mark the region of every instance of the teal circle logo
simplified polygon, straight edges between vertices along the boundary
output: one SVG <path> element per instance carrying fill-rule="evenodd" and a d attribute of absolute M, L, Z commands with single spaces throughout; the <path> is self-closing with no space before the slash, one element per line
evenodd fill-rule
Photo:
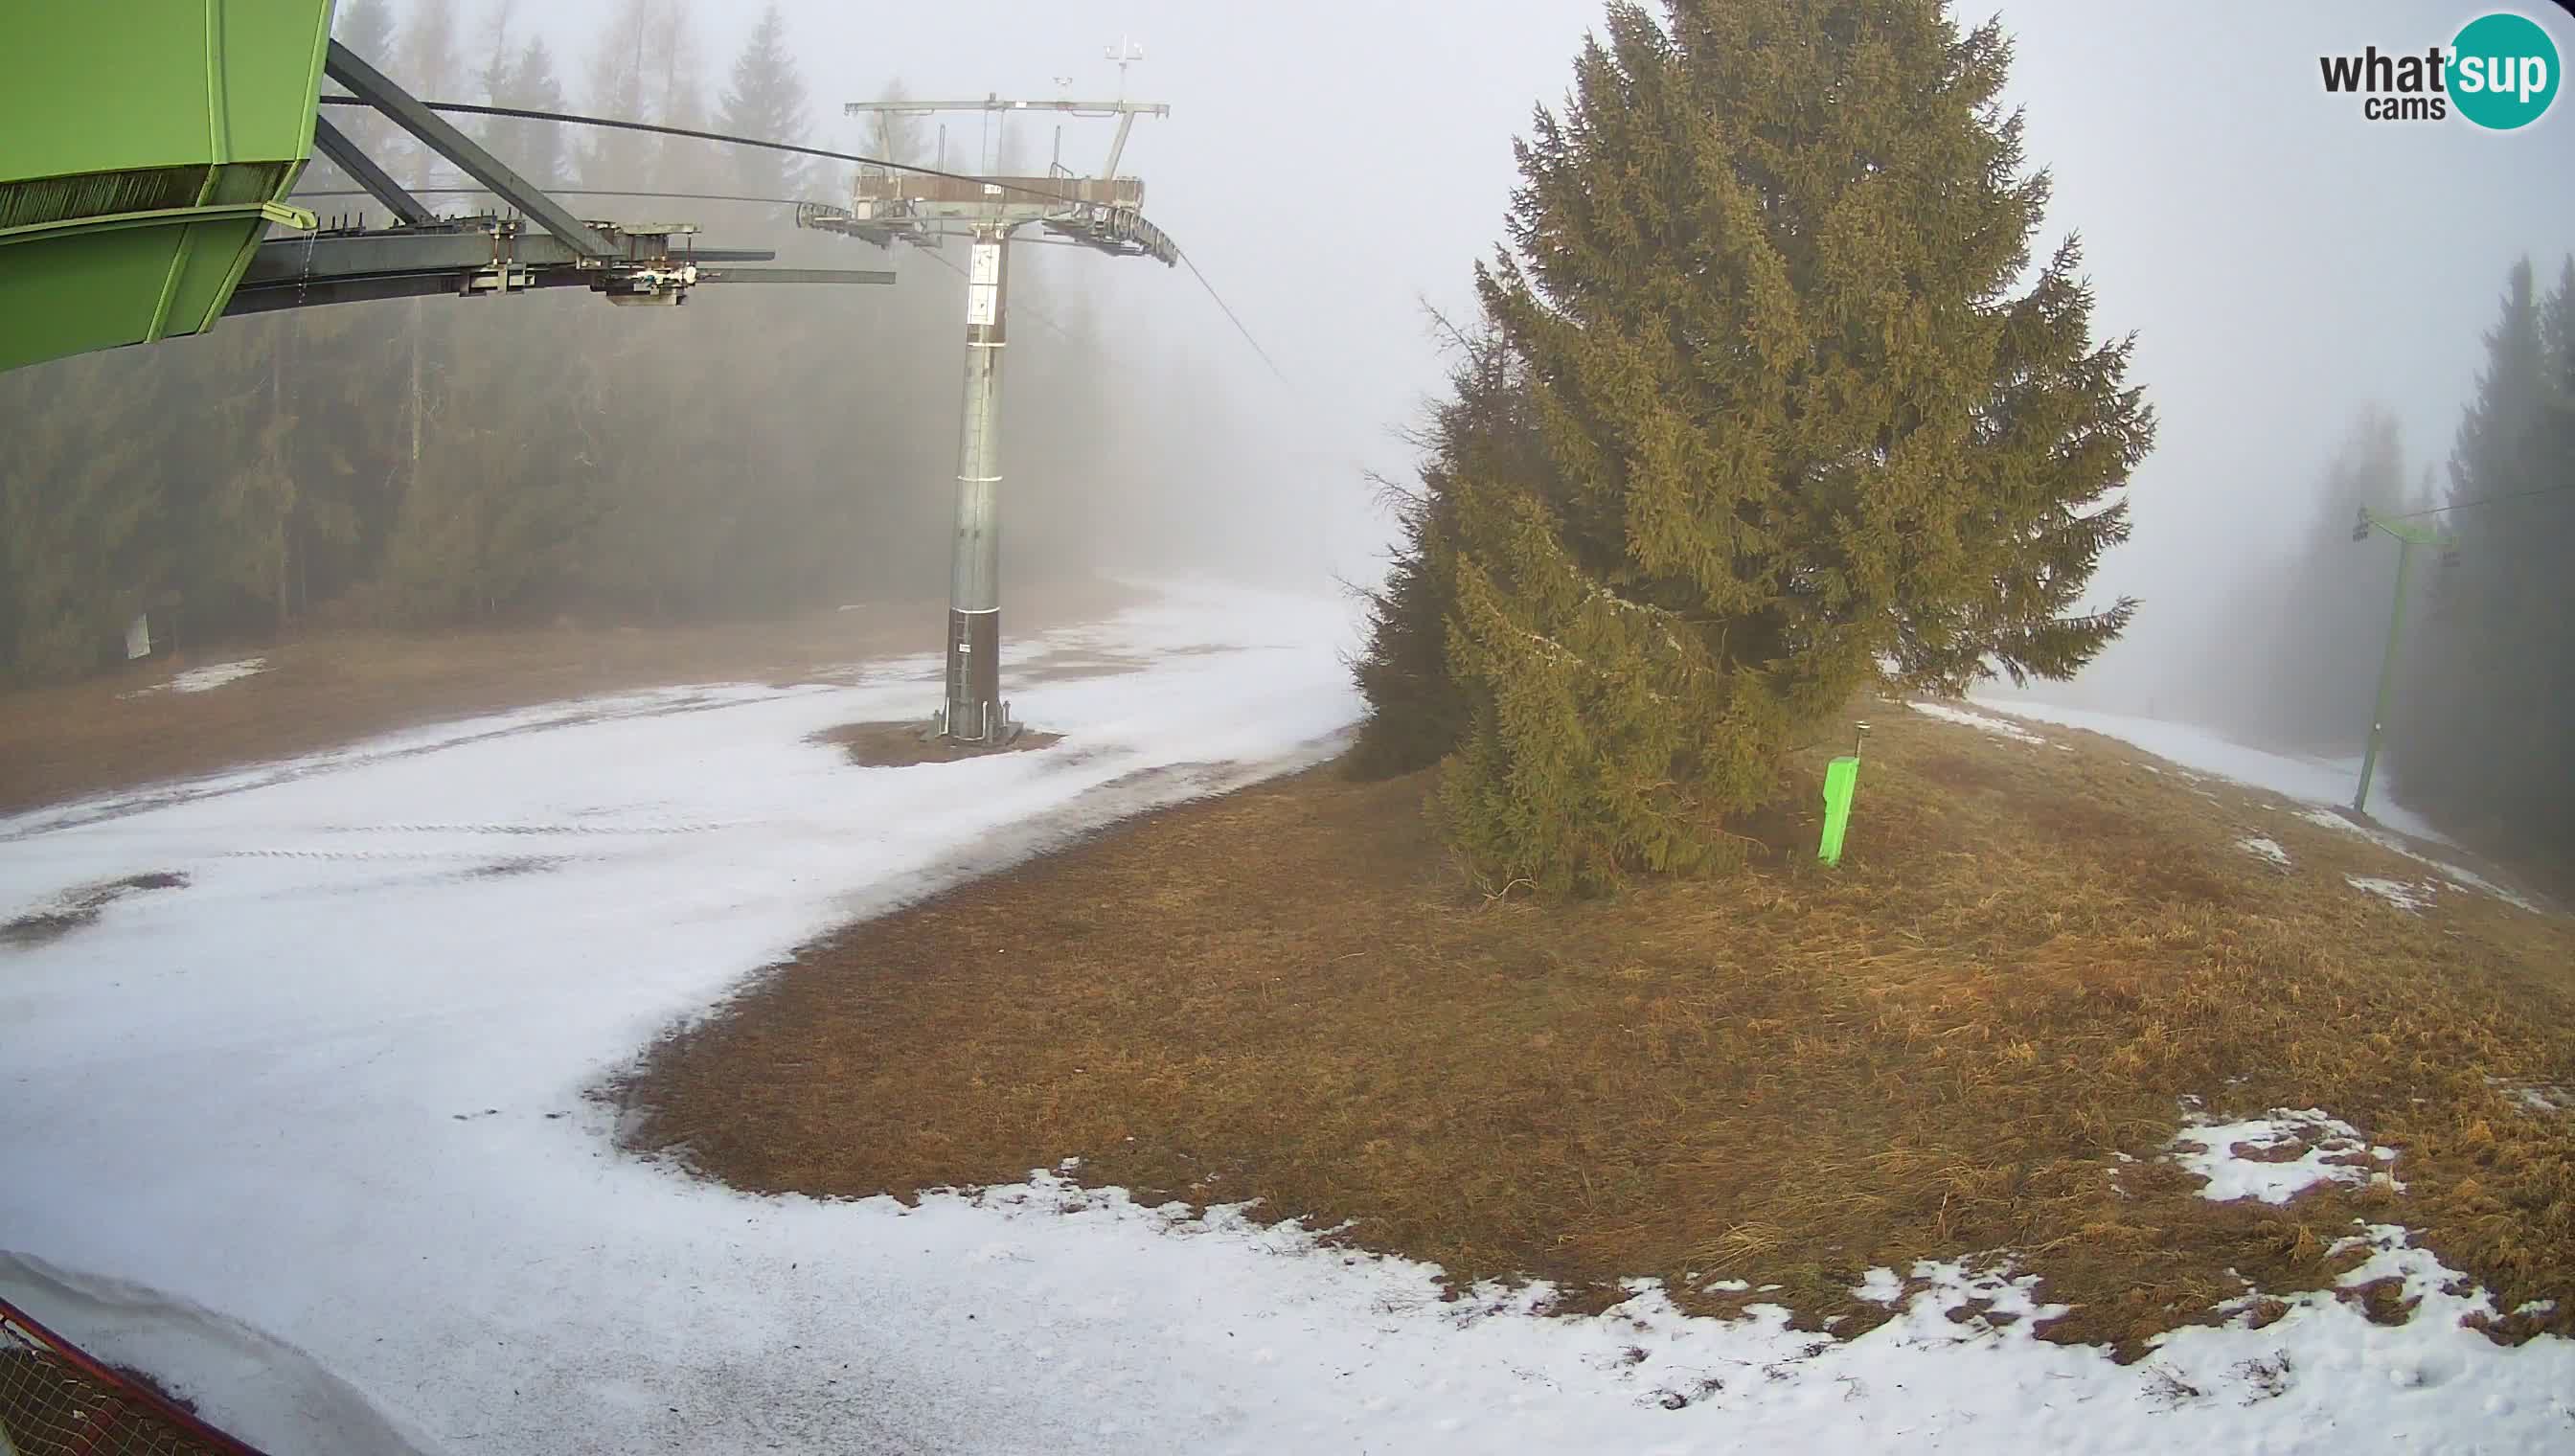
<path fill-rule="evenodd" d="M 2455 37 L 2444 80 L 2453 105 L 2468 120 L 2487 129 L 2512 130 L 2533 122 L 2548 109 L 2560 84 L 2559 52 L 2547 31 L 2539 23 L 2516 13 L 2492 13 L 2470 22 Z"/>

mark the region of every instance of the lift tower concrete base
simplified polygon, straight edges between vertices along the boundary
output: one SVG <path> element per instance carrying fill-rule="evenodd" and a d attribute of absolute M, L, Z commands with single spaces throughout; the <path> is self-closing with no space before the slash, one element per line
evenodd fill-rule
<path fill-rule="evenodd" d="M 1101 177 L 1081 177 L 1058 166 L 1045 176 L 965 177 L 864 168 L 856 175 L 850 209 L 808 204 L 799 209 L 799 225 L 854 236 L 887 248 L 899 242 L 934 248 L 949 236 L 969 239 L 964 403 L 957 476 L 945 697 L 939 732 L 959 744 L 1000 744 L 1018 732 L 1000 693 L 999 503 L 1003 475 L 999 447 L 1001 373 L 1008 344 L 1006 311 L 1012 235 L 1039 226 L 1059 240 L 1119 256 L 1149 257 L 1173 266 L 1180 255 L 1168 237 L 1142 217 L 1143 181 L 1114 174 L 1135 116 L 1168 116 L 1168 105 L 1136 102 L 1010 101 L 991 96 L 980 102 L 886 102 L 849 104 L 848 114 L 972 111 L 1119 117 L 1120 127 Z"/>

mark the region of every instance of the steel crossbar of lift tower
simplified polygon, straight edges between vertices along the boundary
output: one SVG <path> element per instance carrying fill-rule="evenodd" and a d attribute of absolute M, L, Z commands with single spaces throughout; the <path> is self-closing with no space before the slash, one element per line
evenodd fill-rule
<path fill-rule="evenodd" d="M 328 47 L 323 70 L 350 94 L 318 98 L 326 104 L 369 107 L 467 175 L 517 216 L 492 213 L 443 218 L 409 192 L 326 115 L 315 117 L 314 147 L 393 214 L 396 227 L 321 229 L 260 244 L 225 312 L 244 315 L 330 303 L 441 295 L 480 297 L 564 287 L 582 287 L 620 305 L 678 305 L 696 285 L 712 283 L 892 284 L 895 274 L 879 270 L 757 269 L 737 265 L 774 259 L 775 250 L 697 248 L 693 224 L 624 225 L 581 219 L 336 39 Z"/>
<path fill-rule="evenodd" d="M 473 297 L 576 285 L 621 304 L 676 304 L 704 282 L 892 283 L 890 271 L 743 268 L 776 256 L 767 250 L 699 248 L 691 225 L 621 225 L 582 218 L 500 159 L 329 34 L 332 0 L 269 0 L 224 8 L 223 24 L 190 25 L 135 16 L 131 5 L 27 5 L 11 25 L 25 85 L 0 88 L 0 371 L 102 349 L 202 334 L 226 316 L 339 302 L 445 294 Z M 442 218 L 368 153 L 368 138 L 335 118 L 361 108 L 473 180 L 491 212 Z M 393 215 L 391 227 L 332 226 L 296 203 L 295 188 L 316 156 L 332 162 Z M 153 85 L 100 87 L 96 77 L 153 78 Z"/>
<path fill-rule="evenodd" d="M 799 208 L 798 226 L 856 237 L 886 249 L 900 243 L 929 248 L 958 235 L 970 240 L 963 413 L 957 475 L 945 694 L 937 731 L 959 743 L 998 745 L 1019 733 L 999 685 L 1000 384 L 1007 339 L 1010 241 L 1030 225 L 1113 256 L 1151 258 L 1170 267 L 1180 260 L 1177 245 L 1143 216 L 1144 182 L 1115 174 L 1135 118 L 1169 116 L 1170 106 L 1154 102 L 1008 101 L 996 95 L 974 102 L 850 102 L 844 114 L 1033 113 L 1119 119 L 1119 128 L 1100 177 L 1082 177 L 1055 165 L 1046 176 L 928 176 L 876 166 L 858 170 L 848 208 L 808 203 Z"/>

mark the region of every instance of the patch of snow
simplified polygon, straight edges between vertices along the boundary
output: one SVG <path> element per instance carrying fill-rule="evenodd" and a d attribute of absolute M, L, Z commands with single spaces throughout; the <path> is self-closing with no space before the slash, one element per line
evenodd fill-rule
<path fill-rule="evenodd" d="M 2332 1246 L 2337 1253 L 2366 1247 L 2369 1256 L 2326 1289 L 2280 1296 L 2288 1313 L 2260 1330 L 2250 1329 L 2250 1300 L 2228 1302 L 2242 1310 L 2224 1325 L 2184 1327 L 2158 1338 L 2150 1355 L 2132 1368 L 2149 1394 L 2165 1406 L 2155 1429 L 2201 1417 L 2205 1430 L 2227 1432 L 2215 1449 L 2398 1451 L 2419 1443 L 2446 1448 L 2458 1440 L 2413 1424 L 2427 1408 L 2449 1409 L 2480 1434 L 2472 1444 L 2480 1449 L 2514 1449 L 2518 1439 L 2488 1432 L 2486 1422 L 2498 1420 L 2535 1433 L 2548 1429 L 2543 1446 L 2559 1447 L 2575 1414 L 2575 1392 L 2521 1383 L 2530 1370 L 2472 1396 L 2495 1356 L 2545 1350 L 2544 1361 L 2575 1350 L 2575 1344 L 2549 1338 L 2506 1352 L 2461 1321 L 2496 1316 L 2491 1295 L 2460 1279 L 2398 1225 L 2355 1224 L 2355 1233 Z M 2416 1301 L 2411 1319 L 2393 1328 L 2369 1325 L 2351 1303 L 2355 1291 L 2384 1279 L 2398 1280 L 2400 1299 Z M 2178 1449 L 2138 1433 L 2139 1449 Z M 2338 1419 L 2329 1408 L 2340 1397 L 2355 1404 Z M 2350 1332 L 2339 1339 L 2325 1332 L 2338 1326 Z"/>
<path fill-rule="evenodd" d="M 2201 1196 L 2220 1203 L 2252 1198 L 2271 1204 L 2283 1204 L 2305 1190 L 2326 1182 L 2359 1185 L 2379 1180 L 2396 1193 L 2405 1190 L 2381 1165 L 2394 1162 L 2396 1150 L 2369 1144 L 2356 1129 L 2319 1109 L 2281 1109 L 2260 1117 L 2222 1123 L 2196 1118 L 2172 1141 L 2172 1161 L 2207 1180 Z M 2294 1146 L 2300 1149 L 2294 1157 L 2277 1158 L 2277 1154 Z"/>
<path fill-rule="evenodd" d="M 2294 815 L 2304 821 L 2358 835 L 2389 851 L 2428 866 L 2456 887 L 2483 893 L 2529 913 L 2545 913 L 2537 903 L 2472 871 L 2422 853 L 2397 835 L 2357 822 L 2344 814 L 2327 809 L 2306 809 Z"/>
<path fill-rule="evenodd" d="M 2376 896 L 2409 913 L 2419 913 L 2432 904 L 2436 888 L 2430 881 L 2410 882 L 2371 876 L 2345 875 L 2347 882 L 2353 887 Z"/>
<path fill-rule="evenodd" d="M 1141 810 L 1298 766 L 1336 745 L 1359 709 L 1341 660 L 1358 638 L 1349 606 L 1197 588 L 1056 641 L 1150 662 L 1124 675 L 1012 686 L 1022 716 L 1067 736 L 1047 750 L 907 769 L 856 770 L 815 729 L 927 712 L 916 659 L 857 684 L 620 695 L 399 734 L 337 752 L 0 819 L 0 909 L 146 869 L 186 872 L 188 884 L 0 962 L 0 1240 L 30 1256 L 0 1266 L 0 1290 L 70 1336 L 170 1379 L 218 1422 L 282 1456 L 303 1452 L 1314 1450 L 1648 1452 L 1792 1449 L 2425 1449 L 2474 1435 L 2496 1449 L 2547 1450 L 2568 1430 L 2575 1344 L 2544 1338 L 2508 1352 L 2461 1328 L 2447 1270 L 2391 1232 L 2372 1261 L 2422 1287 L 2424 1315 L 2385 1329 L 2321 1291 L 2263 1330 L 2190 1327 L 2159 1340 L 2146 1370 L 2034 1335 L 2049 1307 L 2010 1269 L 1922 1263 L 1862 1285 L 1901 1303 L 1884 1325 L 1847 1341 L 1796 1328 L 1775 1304 L 1726 1320 L 1683 1317 L 1650 1279 L 1599 1315 L 1546 1319 L 1544 1286 L 1447 1293 L 1433 1269 L 1217 1207 L 1198 1217 L 1034 1170 L 1024 1183 L 903 1202 L 746 1196 L 615 1150 L 616 1113 L 585 1094 L 814 934 Z M 467 871 L 536 848 L 546 868 L 498 876 Z M 2204 1394 L 2165 1410 L 2163 1376 Z M 2277 1357 L 2288 1383 L 2235 1373 Z"/>
<path fill-rule="evenodd" d="M 1904 1293 L 1903 1281 L 1890 1269 L 1877 1266 L 1867 1271 L 1861 1283 L 1851 1290 L 1853 1297 L 1877 1304 L 1894 1304 Z"/>
<path fill-rule="evenodd" d="M 2429 865 L 2456 887 L 2480 892 L 2529 913 L 2544 913 L 2539 904 L 2530 899 L 2466 869 L 2419 855 L 2410 855 Z"/>
<path fill-rule="evenodd" d="M 2292 861 L 2283 847 L 2275 841 L 2263 836 L 2245 836 L 2236 841 L 2237 847 L 2282 867 L 2289 867 Z"/>
<path fill-rule="evenodd" d="M 220 688 L 266 671 L 268 665 L 263 657 L 192 669 L 178 674 L 166 682 L 119 695 L 121 699 L 135 699 L 167 692 L 195 694 Z"/>
<path fill-rule="evenodd" d="M 2024 743 L 2041 744 L 2046 740 L 2011 722 L 1942 703 L 1915 701 L 1907 704 L 1912 710 L 1930 717 L 1976 729 L 1989 734 Z"/>
<path fill-rule="evenodd" d="M 2550 1115 L 2575 1111 L 2575 1086 L 2538 1082 L 2516 1082 L 2488 1076 L 2488 1085 L 2507 1094 L 2518 1104 L 2528 1110 Z"/>
<path fill-rule="evenodd" d="M 2266 789 L 2301 802 L 2324 805 L 2349 803 L 2356 786 L 2360 759 L 2320 759 L 2273 752 L 2242 745 L 2196 726 L 2017 699 L 1999 701 L 1978 696 L 1973 701 L 2026 718 L 2082 729 L 2121 739 L 2171 763 Z M 2373 815 L 2394 829 L 2426 841 L 2447 842 L 2427 820 L 2401 806 L 2382 764 L 2373 798 Z"/>

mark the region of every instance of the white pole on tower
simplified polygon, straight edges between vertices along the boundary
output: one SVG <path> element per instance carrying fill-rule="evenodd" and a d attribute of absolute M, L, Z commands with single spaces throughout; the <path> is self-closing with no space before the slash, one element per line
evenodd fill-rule
<path fill-rule="evenodd" d="M 1146 59 L 1145 47 L 1129 38 L 1122 37 L 1121 41 L 1105 50 L 1105 57 L 1118 65 L 1120 77 L 1118 99 L 1123 102 L 1126 98 L 1127 72 L 1130 64 Z"/>

